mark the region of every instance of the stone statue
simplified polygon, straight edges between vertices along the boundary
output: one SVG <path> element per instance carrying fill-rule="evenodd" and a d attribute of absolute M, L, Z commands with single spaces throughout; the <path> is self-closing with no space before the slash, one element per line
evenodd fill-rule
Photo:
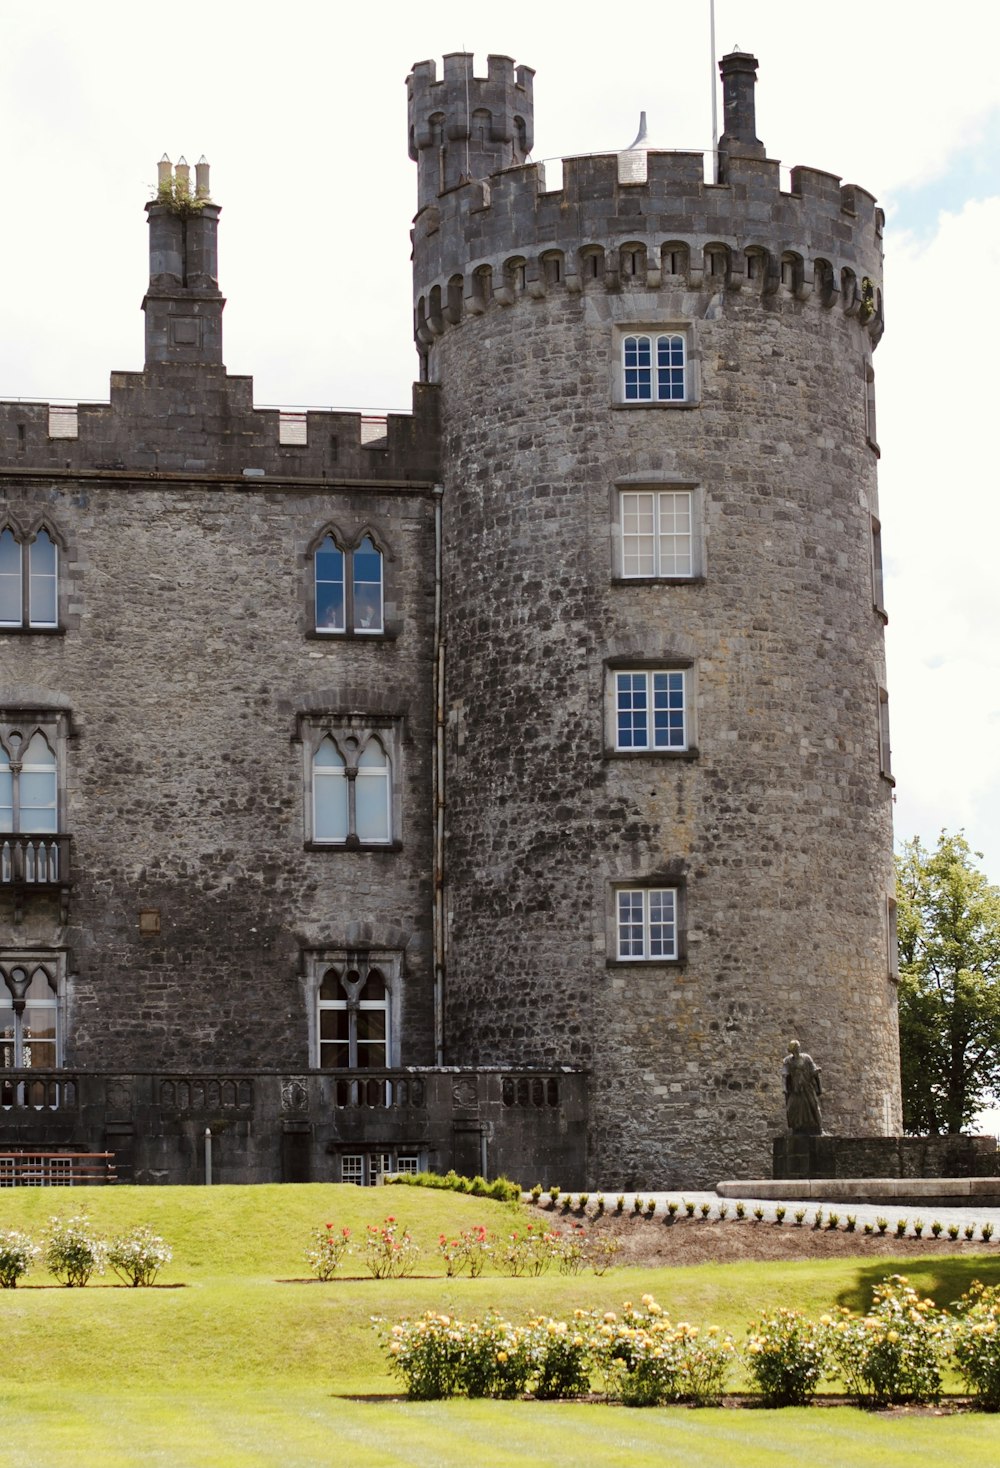
<path fill-rule="evenodd" d="M 822 1135 L 822 1122 L 820 1104 L 821 1085 L 819 1068 L 807 1053 L 801 1053 L 799 1042 L 794 1040 L 789 1043 L 789 1053 L 785 1058 L 782 1065 L 787 1125 L 792 1135 Z"/>

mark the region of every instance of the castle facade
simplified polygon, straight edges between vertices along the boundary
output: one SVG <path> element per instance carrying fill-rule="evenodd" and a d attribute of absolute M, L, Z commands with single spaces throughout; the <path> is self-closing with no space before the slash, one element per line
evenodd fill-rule
<path fill-rule="evenodd" d="M 435 1166 L 609 1187 L 696 1185 L 769 1169 L 770 1137 L 783 1126 L 779 1059 L 795 1033 L 824 1065 L 830 1131 L 871 1137 L 900 1130 L 889 758 L 871 355 L 882 331 L 881 214 L 870 195 L 815 169 L 795 168 L 788 193 L 754 132 L 755 58 L 735 52 L 721 62 L 725 111 L 716 182 L 705 183 L 702 157 L 646 149 L 566 160 L 558 188 L 532 162 L 532 72 L 494 55 L 482 79 L 465 53 L 417 65 L 409 79 L 409 146 L 418 168 L 413 291 L 420 370 L 411 416 L 254 410 L 251 381 L 224 369 L 216 229 L 206 166 L 163 163 L 150 225 L 145 370 L 112 374 L 109 404 L 0 404 L 0 1153 L 114 1152 L 120 1176 L 182 1182 L 200 1177 L 207 1127 L 219 1179 L 308 1178 L 368 1182 L 389 1168 Z"/>

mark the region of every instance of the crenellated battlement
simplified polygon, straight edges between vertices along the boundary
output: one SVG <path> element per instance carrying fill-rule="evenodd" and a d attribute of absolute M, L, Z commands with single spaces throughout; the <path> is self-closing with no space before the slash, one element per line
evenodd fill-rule
<path fill-rule="evenodd" d="M 800 166 L 791 171 L 791 191 L 782 191 L 777 160 L 730 155 L 725 184 L 705 183 L 702 154 L 631 151 L 565 159 L 561 189 L 547 192 L 543 165 L 528 164 L 455 189 L 418 214 L 413 232 L 416 336 L 425 349 L 441 331 L 496 304 L 510 307 L 521 295 L 536 299 L 560 291 L 686 288 L 693 291 L 745 290 L 769 297 L 785 293 L 854 315 L 876 343 L 882 332 L 882 235 L 884 216 L 870 193 L 821 170 Z"/>
<path fill-rule="evenodd" d="M 443 77 L 438 81 L 435 62 L 429 60 L 416 63 L 407 79 L 409 142 L 409 156 L 418 163 L 418 208 L 426 208 L 441 194 L 467 181 L 484 179 L 505 168 L 525 162 L 533 145 L 533 69 L 515 65 L 511 57 L 490 54 L 486 78 L 474 76 L 474 55 L 460 51 L 443 57 Z"/>
<path fill-rule="evenodd" d="M 253 379 L 203 367 L 187 370 L 175 368 L 111 374 L 110 403 L 86 402 L 73 407 L 36 402 L 0 401 L 0 458 L 7 471 L 31 476 L 64 473 L 122 478 L 181 477 L 195 481 L 238 480 L 250 486 L 273 480 L 397 484 L 434 482 L 439 476 L 437 388 L 426 384 L 413 385 L 413 412 L 375 416 L 327 408 L 296 412 L 253 407 Z"/>

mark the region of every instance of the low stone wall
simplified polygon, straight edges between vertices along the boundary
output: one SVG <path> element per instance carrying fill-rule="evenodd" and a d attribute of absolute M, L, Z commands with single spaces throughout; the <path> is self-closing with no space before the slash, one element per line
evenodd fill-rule
<path fill-rule="evenodd" d="M 587 1121 L 586 1076 L 581 1072 L 410 1068 L 378 1072 L 314 1071 L 291 1074 L 269 1071 L 104 1074 L 80 1071 L 5 1071 L 0 1086 L 0 1152 L 113 1152 L 118 1181 L 163 1184 L 200 1183 L 205 1181 L 205 1132 L 211 1130 L 213 1180 L 218 1183 L 338 1181 L 345 1177 L 344 1156 L 408 1155 L 433 1171 L 510 1176 L 528 1186 L 538 1178 L 558 1177 L 565 1188 L 585 1186 Z"/>
<path fill-rule="evenodd" d="M 773 1179 L 891 1179 L 1000 1178 L 1000 1156 L 996 1138 L 961 1134 L 923 1137 L 896 1136 L 892 1137 L 784 1136 L 773 1139 Z"/>
<path fill-rule="evenodd" d="M 1000 1179 L 993 1177 L 877 1178 L 863 1179 L 825 1178 L 776 1181 L 765 1179 L 719 1182 L 717 1191 L 721 1197 L 786 1202 L 884 1205 L 888 1208 L 913 1207 L 1000 1208 Z"/>

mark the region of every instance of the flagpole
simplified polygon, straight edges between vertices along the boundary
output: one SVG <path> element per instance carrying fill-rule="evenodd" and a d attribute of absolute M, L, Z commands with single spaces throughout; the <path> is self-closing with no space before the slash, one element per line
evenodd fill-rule
<path fill-rule="evenodd" d="M 710 71 L 712 130 L 713 178 L 716 184 L 719 180 L 718 159 L 718 129 L 717 104 L 716 59 L 715 18 L 715 0 L 709 0 L 710 28 Z"/>

